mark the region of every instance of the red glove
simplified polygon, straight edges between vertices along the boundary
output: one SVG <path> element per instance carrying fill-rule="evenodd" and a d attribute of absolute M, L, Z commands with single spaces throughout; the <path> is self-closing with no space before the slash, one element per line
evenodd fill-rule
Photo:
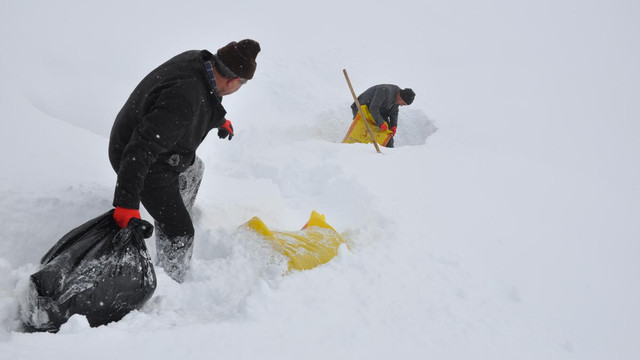
<path fill-rule="evenodd" d="M 141 219 L 139 210 L 135 209 L 131 209 L 120 207 L 116 207 L 114 212 L 113 217 L 118 227 L 122 228 L 126 228 L 130 220 L 133 218 Z"/>
<path fill-rule="evenodd" d="M 385 123 L 384 123 L 380 125 L 380 129 L 383 131 L 387 131 L 388 129 L 388 125 Z"/>
<path fill-rule="evenodd" d="M 391 127 L 390 129 L 393 133 L 394 136 L 396 133 L 397 127 L 395 126 Z"/>
<path fill-rule="evenodd" d="M 218 129 L 218 135 L 220 139 L 225 139 L 228 135 L 228 140 L 231 140 L 234 134 L 232 123 L 231 124 L 230 120 L 225 119 L 225 123 Z"/>

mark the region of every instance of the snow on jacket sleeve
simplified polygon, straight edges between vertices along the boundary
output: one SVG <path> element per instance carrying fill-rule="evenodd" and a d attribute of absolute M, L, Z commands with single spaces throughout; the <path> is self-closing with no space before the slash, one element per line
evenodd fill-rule
<path fill-rule="evenodd" d="M 160 154 L 169 150 L 181 139 L 192 120 L 193 112 L 189 102 L 184 96 L 169 92 L 161 94 L 140 125 L 135 129 L 129 142 L 124 150 L 117 181 L 113 205 L 133 209 L 139 209 L 140 196 L 146 176 L 152 164 L 156 162 Z"/>

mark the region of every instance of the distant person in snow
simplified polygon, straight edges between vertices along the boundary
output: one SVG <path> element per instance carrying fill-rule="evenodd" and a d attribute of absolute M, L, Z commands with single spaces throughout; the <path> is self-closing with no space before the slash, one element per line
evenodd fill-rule
<path fill-rule="evenodd" d="M 139 206 L 141 201 L 155 221 L 156 250 L 159 264 L 167 274 L 179 283 L 183 282 L 191 259 L 195 232 L 190 214 L 204 171 L 203 161 L 196 156 L 196 150 L 211 129 L 216 128 L 219 137 L 231 140 L 234 134 L 231 122 L 225 118 L 226 112 L 221 103 L 223 96 L 233 93 L 254 76 L 257 55 L 261 50 L 258 42 L 248 39 L 237 42 L 232 42 L 217 50 L 215 55 L 206 50 L 192 50 L 179 54 L 158 67 L 146 76 L 135 89 L 117 116 L 110 135 L 109 150 L 110 161 L 118 176 L 113 203 L 115 210 L 113 217 L 119 227 L 125 228 L 131 218 L 140 218 Z"/>
<path fill-rule="evenodd" d="M 390 130 L 394 133 L 385 147 L 394 147 L 394 142 L 393 136 L 397 133 L 398 119 L 399 106 L 411 105 L 415 97 L 414 91 L 409 88 L 402 89 L 396 85 L 388 84 L 379 84 L 371 87 L 358 96 L 358 100 L 361 106 L 366 104 L 376 124 L 383 131 Z M 354 101 L 351 107 L 354 119 L 359 111 Z"/>

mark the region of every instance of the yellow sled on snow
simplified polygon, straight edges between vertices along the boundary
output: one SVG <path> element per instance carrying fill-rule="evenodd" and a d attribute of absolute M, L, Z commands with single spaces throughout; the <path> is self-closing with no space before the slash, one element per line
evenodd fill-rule
<path fill-rule="evenodd" d="M 371 143 L 371 138 L 366 128 L 364 123 L 361 119 L 361 113 L 358 112 L 342 142 L 345 143 Z M 367 106 L 368 105 L 360 105 L 368 122 L 370 128 L 374 136 L 375 141 L 382 146 L 386 146 L 392 136 L 393 132 L 389 130 L 383 131 L 377 126 Z"/>
<path fill-rule="evenodd" d="M 300 231 L 285 232 L 279 231 L 272 231 L 257 217 L 252 218 L 244 225 L 250 229 L 268 240 L 274 244 L 275 248 L 289 258 L 288 267 L 289 271 L 294 270 L 307 270 L 327 262 L 337 255 L 338 248 L 344 241 L 336 230 L 326 223 L 324 215 L 312 211 L 309 221 L 304 225 Z"/>

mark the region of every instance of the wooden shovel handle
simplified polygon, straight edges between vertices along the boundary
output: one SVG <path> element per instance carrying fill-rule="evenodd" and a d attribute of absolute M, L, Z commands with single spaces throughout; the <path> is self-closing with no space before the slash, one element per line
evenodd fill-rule
<path fill-rule="evenodd" d="M 377 152 L 381 153 L 380 149 L 371 130 L 367 121 L 364 113 L 358 100 L 355 92 L 353 88 L 346 70 L 347 69 L 343 69 L 343 71 L 345 78 L 347 82 L 355 103 L 359 111 L 364 124 L 366 129 L 369 134 Z"/>

